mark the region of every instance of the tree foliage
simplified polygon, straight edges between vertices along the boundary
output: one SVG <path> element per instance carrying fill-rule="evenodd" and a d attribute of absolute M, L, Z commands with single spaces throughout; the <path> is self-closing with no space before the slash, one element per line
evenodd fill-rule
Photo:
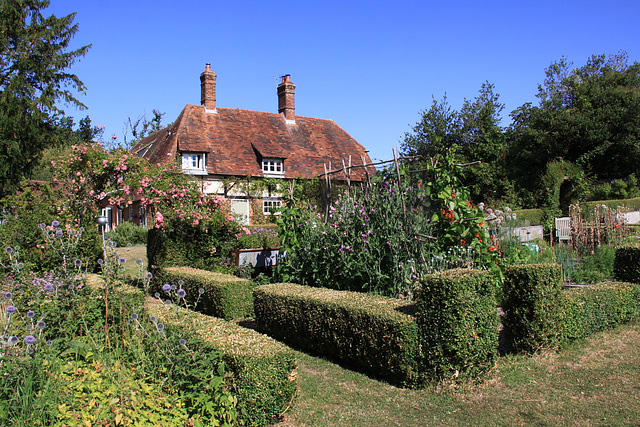
<path fill-rule="evenodd" d="M 470 100 L 466 98 L 460 111 L 455 110 L 449 105 L 446 96 L 439 102 L 434 99 L 430 108 L 422 113 L 421 120 L 413 126 L 412 133 L 406 133 L 402 146 L 403 154 L 407 156 L 421 156 L 423 160 L 415 163 L 417 167 L 423 167 L 431 156 L 445 156 L 450 152 L 454 152 L 459 163 L 481 162 L 466 172 L 462 183 L 470 188 L 471 199 L 477 202 L 489 199 L 499 199 L 508 194 L 511 187 L 504 173 L 504 161 L 506 149 L 506 143 L 503 129 L 500 124 L 502 111 L 504 107 L 499 101 L 499 95 L 495 93 L 493 84 L 486 82 L 482 85 L 476 98 Z"/>
<path fill-rule="evenodd" d="M 69 44 L 79 28 L 73 22 L 75 13 L 59 18 L 54 15 L 45 18 L 41 12 L 49 6 L 48 0 L 0 0 L 0 196 L 8 194 L 16 189 L 20 179 L 26 177 L 37 164 L 43 150 L 63 140 L 64 132 L 60 132 L 61 122 L 64 117 L 63 104 L 83 108 L 83 104 L 76 98 L 76 93 L 84 93 L 85 87 L 78 77 L 68 71 L 77 60 L 86 54 L 90 46 L 85 46 L 75 50 L 69 50 Z"/>
<path fill-rule="evenodd" d="M 607 180 L 623 178 L 640 172 L 640 63 L 629 65 L 627 54 L 622 52 L 611 56 L 593 55 L 583 67 L 575 68 L 564 58 L 551 64 L 546 71 L 546 78 L 538 91 L 539 105 L 525 104 L 512 113 L 513 123 L 508 132 L 511 143 L 509 165 L 521 188 L 533 193 L 537 192 L 538 178 L 544 174 L 548 163 L 560 160 L 570 162 L 583 169 L 585 173 L 596 179 Z"/>

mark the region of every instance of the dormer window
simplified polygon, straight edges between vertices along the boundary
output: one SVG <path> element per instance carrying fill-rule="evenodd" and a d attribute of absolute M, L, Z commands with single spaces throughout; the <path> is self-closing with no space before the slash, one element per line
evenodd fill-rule
<path fill-rule="evenodd" d="M 182 168 L 184 173 L 191 174 L 206 174 L 207 172 L 206 168 L 205 155 L 204 153 L 182 153 Z"/>
<path fill-rule="evenodd" d="M 284 167 L 282 159 L 262 159 L 262 169 L 265 175 L 284 176 Z"/>

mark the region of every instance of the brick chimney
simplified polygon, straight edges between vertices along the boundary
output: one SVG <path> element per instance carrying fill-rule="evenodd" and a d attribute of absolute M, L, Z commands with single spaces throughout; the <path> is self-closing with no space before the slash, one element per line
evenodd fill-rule
<path fill-rule="evenodd" d="M 278 112 L 284 115 L 287 122 L 291 123 L 295 123 L 295 105 L 294 101 L 295 89 L 295 84 L 290 81 L 290 76 L 288 74 L 282 77 L 282 82 L 277 86 L 278 100 Z"/>
<path fill-rule="evenodd" d="M 216 106 L 216 79 L 217 77 L 216 73 L 211 71 L 210 63 L 207 63 L 205 71 L 201 74 L 200 78 L 201 82 L 201 105 L 204 105 L 206 110 L 215 110 Z"/>

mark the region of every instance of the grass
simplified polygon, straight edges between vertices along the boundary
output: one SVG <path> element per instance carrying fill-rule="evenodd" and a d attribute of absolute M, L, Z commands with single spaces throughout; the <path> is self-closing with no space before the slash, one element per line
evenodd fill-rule
<path fill-rule="evenodd" d="M 559 353 L 542 353 L 533 357 L 511 356 L 500 358 L 491 376 L 481 384 L 461 386 L 443 384 L 423 390 L 400 389 L 324 360 L 297 351 L 299 395 L 295 404 L 276 427 L 331 426 L 511 426 L 522 425 L 555 426 L 640 425 L 640 324 L 635 323 L 597 334 L 586 340 L 577 342 Z M 128 274 L 137 274 L 136 259 L 146 260 L 145 246 L 119 247 L 118 254 L 128 259 L 125 265 Z"/>
<path fill-rule="evenodd" d="M 124 265 L 124 271 L 126 275 L 133 278 L 137 277 L 139 271 L 139 267 L 136 263 L 136 260 L 141 259 L 143 260 L 143 264 L 145 267 L 145 273 L 147 264 L 146 245 L 136 245 L 134 246 L 128 246 L 118 247 L 117 250 L 118 256 L 125 257 L 127 261 Z"/>
<path fill-rule="evenodd" d="M 338 365 L 298 352 L 300 394 L 296 404 L 277 427 L 318 426 L 423 426 L 427 425 L 494 426 L 537 425 L 543 426 L 582 425 L 640 425 L 640 324 L 635 323 L 598 334 L 587 340 L 575 343 L 560 353 L 544 353 L 533 357 L 509 356 L 500 359 L 490 378 L 478 385 L 454 386 L 443 384 L 423 390 L 400 389 L 342 368 Z"/>

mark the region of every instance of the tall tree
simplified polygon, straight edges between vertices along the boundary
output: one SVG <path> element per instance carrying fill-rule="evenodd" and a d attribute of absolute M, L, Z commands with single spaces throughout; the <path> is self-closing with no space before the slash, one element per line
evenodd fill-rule
<path fill-rule="evenodd" d="M 430 108 L 421 113 L 421 120 L 412 127 L 412 133 L 405 133 L 404 141 L 401 145 L 402 154 L 408 156 L 425 156 L 425 157 L 445 154 L 452 148 L 461 144 L 461 132 L 462 124 L 460 118 L 460 114 L 449 105 L 446 95 L 439 101 L 433 99 Z"/>
<path fill-rule="evenodd" d="M 499 95 L 495 93 L 493 84 L 485 82 L 481 87 L 476 98 L 470 100 L 466 98 L 460 111 L 454 110 L 448 103 L 446 96 L 440 101 L 433 100 L 430 108 L 422 113 L 421 119 L 412 129 L 413 133 L 406 133 L 402 146 L 403 155 L 418 155 L 426 157 L 446 154 L 451 151 L 455 150 L 456 160 L 461 163 L 481 161 L 480 163 L 464 170 L 463 184 L 470 188 L 472 201 L 483 201 L 501 199 L 506 195 L 512 193 L 510 184 L 504 171 L 505 142 L 504 131 L 500 124 L 502 111 L 504 107 L 499 101 Z"/>
<path fill-rule="evenodd" d="M 41 12 L 51 4 L 46 0 L 0 0 L 0 198 L 16 189 L 20 180 L 28 176 L 37 164 L 44 149 L 61 141 L 61 122 L 64 118 L 63 104 L 81 108 L 85 107 L 74 94 L 84 92 L 85 87 L 78 77 L 67 70 L 79 59 L 86 54 L 90 46 L 69 51 L 69 44 L 79 28 L 73 22 L 75 13 L 59 18 L 54 15 L 45 18 Z"/>
<path fill-rule="evenodd" d="M 546 169 L 547 164 L 554 161 L 571 162 L 596 179 L 617 179 L 640 173 L 640 63 L 628 64 L 628 56 L 624 51 L 614 55 L 593 55 L 583 67 L 576 68 L 564 58 L 547 68 L 545 82 L 538 87 L 539 106 L 526 104 L 512 113 L 513 124 L 509 130 L 509 138 L 512 143 L 510 161 L 514 173 L 521 177 L 521 185 L 529 192 L 537 190 L 535 186 Z"/>

